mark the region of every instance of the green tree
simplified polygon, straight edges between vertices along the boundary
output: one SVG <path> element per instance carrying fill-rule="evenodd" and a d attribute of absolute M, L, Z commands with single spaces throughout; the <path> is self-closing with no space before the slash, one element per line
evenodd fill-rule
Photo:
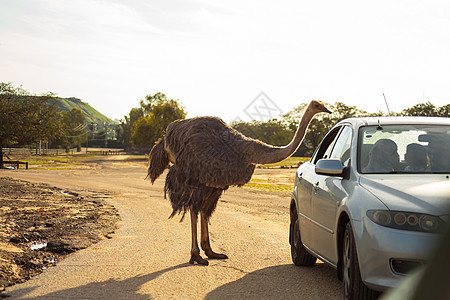
<path fill-rule="evenodd" d="M 162 93 L 157 93 L 154 95 L 148 95 L 140 102 L 142 111 L 145 115 L 139 118 L 131 127 L 131 144 L 136 147 L 150 147 L 161 137 L 162 137 L 168 125 L 172 122 L 178 119 L 183 119 L 186 117 L 186 113 L 183 107 L 175 100 L 169 99 Z"/>
<path fill-rule="evenodd" d="M 157 93 L 153 95 L 150 94 L 145 96 L 143 100 L 140 100 L 140 107 L 143 111 L 145 113 L 149 113 L 154 110 L 152 109 L 156 106 L 162 103 L 166 102 L 170 101 L 169 100 L 166 95 L 160 92 Z"/>
<path fill-rule="evenodd" d="M 140 118 L 144 116 L 144 112 L 142 108 L 132 108 L 130 111 L 128 116 L 124 116 L 124 119 L 120 121 L 120 123 L 116 128 L 116 133 L 117 139 L 125 148 L 129 148 L 133 145 L 131 143 L 132 129 L 134 125 L 137 121 Z"/>
<path fill-rule="evenodd" d="M 87 140 L 87 136 L 85 120 L 85 115 L 80 109 L 76 108 L 72 108 L 72 110 L 68 111 L 62 111 L 62 118 L 64 126 L 65 133 L 64 140 L 63 144 L 67 149 L 75 145 L 77 146 L 77 151 L 81 151 L 81 144 Z"/>
<path fill-rule="evenodd" d="M 315 116 L 311 122 L 303 141 L 295 155 L 302 156 L 310 156 L 325 136 L 328 131 L 338 122 L 344 119 L 352 117 L 360 117 L 369 115 L 367 112 L 359 109 L 355 106 L 350 106 L 340 102 L 326 105 L 332 112 L 331 114 L 320 114 Z M 304 112 L 307 107 L 308 103 L 304 103 L 282 116 L 282 120 L 286 127 L 290 129 L 292 135 L 294 134 L 302 117 Z"/>
<path fill-rule="evenodd" d="M 402 115 L 411 116 L 438 116 L 438 110 L 435 105 L 428 101 L 428 102 L 424 103 L 420 103 L 410 108 L 405 109 L 402 111 Z"/>
<path fill-rule="evenodd" d="M 255 132 L 256 121 L 247 122 L 240 120 L 239 121 L 235 121 L 231 123 L 230 122 L 230 126 L 244 135 L 255 139 L 261 139 Z"/>
<path fill-rule="evenodd" d="M 155 128 L 154 119 L 149 116 L 143 116 L 137 120 L 133 127 L 131 142 L 132 142 L 132 145 L 137 146 L 148 147 L 157 137 Z"/>
<path fill-rule="evenodd" d="M 55 139 L 61 135 L 63 128 L 60 114 L 55 104 L 54 94 L 32 95 L 20 87 L 15 87 L 10 83 L 0 83 L 0 168 L 3 168 L 3 147 L 7 145 L 24 144 L 46 140 L 51 140 Z"/>
<path fill-rule="evenodd" d="M 445 105 L 441 107 L 437 107 L 429 101 L 425 103 L 421 103 L 417 104 L 410 108 L 404 109 L 401 114 L 401 115 L 412 116 L 423 116 L 444 117 L 449 117 L 450 115 L 450 104 Z"/>
<path fill-rule="evenodd" d="M 448 104 L 443 106 L 442 106 L 438 108 L 438 116 L 443 117 L 450 117 L 450 104 Z"/>
<path fill-rule="evenodd" d="M 232 127 L 246 136 L 257 139 L 266 143 L 273 145 L 280 146 L 288 144 L 292 138 L 292 133 L 290 129 L 285 126 L 281 120 L 273 119 L 265 122 L 254 120 L 250 122 L 238 121 L 231 123 L 231 127 Z"/>

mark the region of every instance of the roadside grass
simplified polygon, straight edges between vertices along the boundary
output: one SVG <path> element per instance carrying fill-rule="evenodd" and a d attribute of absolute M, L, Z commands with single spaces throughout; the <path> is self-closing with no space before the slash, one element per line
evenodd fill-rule
<path fill-rule="evenodd" d="M 253 177 L 250 182 L 244 185 L 244 188 L 253 189 L 262 191 L 273 192 L 280 192 L 291 193 L 293 188 L 293 186 L 289 184 L 287 184 L 285 178 L 280 178 L 276 176 L 264 176 L 263 178 L 259 177 L 260 178 L 255 178 Z"/>
<path fill-rule="evenodd" d="M 14 155 L 13 160 L 25 161 L 28 162 L 30 169 L 69 169 L 73 167 L 88 163 L 88 160 L 99 156 L 101 155 L 95 154 L 94 155 L 88 154 L 78 154 L 74 155 L 68 154 L 63 155 Z"/>
<path fill-rule="evenodd" d="M 284 176 L 275 176 L 267 175 L 263 176 L 258 174 L 258 178 L 253 177 L 250 182 L 245 185 L 244 184 L 244 188 L 257 190 L 267 192 L 276 192 L 291 193 L 293 188 L 293 182 L 291 178 Z M 296 169 L 300 165 L 306 161 L 310 160 L 310 157 L 290 157 L 286 159 L 277 163 L 264 165 L 259 165 L 256 167 L 263 169 Z"/>
<path fill-rule="evenodd" d="M 69 167 L 37 167 L 32 169 L 39 170 L 70 170 L 73 168 Z"/>
<path fill-rule="evenodd" d="M 69 170 L 73 168 L 79 168 L 90 164 L 89 160 L 104 156 L 97 153 L 84 153 L 82 154 L 48 155 L 37 156 L 35 155 L 15 155 L 13 159 L 16 160 L 28 161 L 30 169 L 45 170 Z M 291 193 L 293 188 L 292 184 L 287 184 L 285 179 L 274 176 L 262 176 L 264 177 L 252 178 L 243 188 L 269 192 L 276 192 Z M 310 159 L 309 157 L 291 157 L 289 158 L 277 163 L 257 166 L 258 168 L 267 169 L 284 169 L 297 168 L 302 163 Z M 147 155 L 134 155 L 124 159 L 123 161 L 137 161 L 142 162 L 148 159 Z"/>
<path fill-rule="evenodd" d="M 289 157 L 283 161 L 271 164 L 257 165 L 258 168 L 266 169 L 281 168 L 296 168 L 301 164 L 309 160 L 311 158 L 309 157 Z"/>
<path fill-rule="evenodd" d="M 276 192 L 291 193 L 293 189 L 293 179 L 285 176 L 262 175 L 258 175 L 257 174 L 258 178 L 253 177 L 250 182 L 244 185 L 244 188 L 270 192 Z M 257 165 L 257 168 L 264 169 L 296 169 L 300 165 L 310 159 L 310 157 L 290 157 L 278 163 L 261 165 Z"/>
<path fill-rule="evenodd" d="M 268 183 L 253 182 L 253 178 L 250 182 L 244 185 L 244 188 L 260 190 L 260 191 L 273 192 L 278 192 L 291 193 L 293 188 L 292 186 L 282 185 L 274 183 L 272 183 L 266 182 Z"/>
<path fill-rule="evenodd" d="M 52 155 L 26 155 L 22 154 L 10 155 L 10 160 L 16 160 L 28 162 L 29 166 L 29 169 L 50 170 L 88 169 L 93 167 L 98 162 L 98 158 L 106 158 L 107 156 L 102 155 L 100 151 L 94 151 L 87 153 L 68 154 Z M 119 155 L 118 158 L 124 162 L 145 162 L 149 159 L 147 155 Z"/>

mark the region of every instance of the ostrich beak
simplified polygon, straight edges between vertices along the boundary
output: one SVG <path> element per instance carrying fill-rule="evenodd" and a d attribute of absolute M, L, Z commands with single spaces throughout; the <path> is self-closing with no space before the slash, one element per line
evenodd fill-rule
<path fill-rule="evenodd" d="M 323 112 L 331 114 L 332 112 L 325 107 L 324 106 L 324 111 Z"/>

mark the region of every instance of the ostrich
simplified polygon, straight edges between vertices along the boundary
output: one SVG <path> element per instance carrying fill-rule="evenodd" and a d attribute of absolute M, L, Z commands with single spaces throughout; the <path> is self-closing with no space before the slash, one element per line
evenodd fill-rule
<path fill-rule="evenodd" d="M 265 164 L 278 162 L 292 155 L 299 146 L 314 115 L 321 112 L 331 113 L 321 101 L 312 100 L 306 109 L 293 139 L 288 145 L 281 147 L 275 147 L 245 136 L 229 126 L 221 119 L 214 117 L 198 117 L 182 120 L 176 120 L 169 125 L 164 136 L 158 140 L 150 152 L 149 159 L 148 176 L 152 183 L 169 167 L 164 189 L 165 197 L 168 194 L 173 210 L 169 218 L 178 213 L 182 213 L 182 221 L 187 210 L 190 210 L 192 239 L 190 264 L 196 263 L 207 266 L 209 262 L 201 257 L 197 239 L 197 228 L 198 216 L 200 212 L 201 230 L 201 247 L 209 259 L 228 259 L 226 255 L 213 252 L 209 240 L 208 225 L 209 219 L 215 209 L 221 194 L 231 186 L 241 186 L 250 181 L 256 164 Z"/>

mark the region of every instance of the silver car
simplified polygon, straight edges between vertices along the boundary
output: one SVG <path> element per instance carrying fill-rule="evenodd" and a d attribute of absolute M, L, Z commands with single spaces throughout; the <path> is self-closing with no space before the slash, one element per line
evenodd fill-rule
<path fill-rule="evenodd" d="M 397 285 L 402 278 L 425 261 L 442 231 L 450 221 L 450 119 L 426 117 L 370 117 L 346 119 L 338 123 L 330 130 L 316 150 L 310 161 L 303 164 L 297 170 L 290 208 L 290 239 L 292 259 L 297 266 L 313 266 L 318 258 L 336 268 L 338 278 L 344 282 L 344 294 L 346 299 L 367 299 L 376 298 L 380 292 Z"/>

